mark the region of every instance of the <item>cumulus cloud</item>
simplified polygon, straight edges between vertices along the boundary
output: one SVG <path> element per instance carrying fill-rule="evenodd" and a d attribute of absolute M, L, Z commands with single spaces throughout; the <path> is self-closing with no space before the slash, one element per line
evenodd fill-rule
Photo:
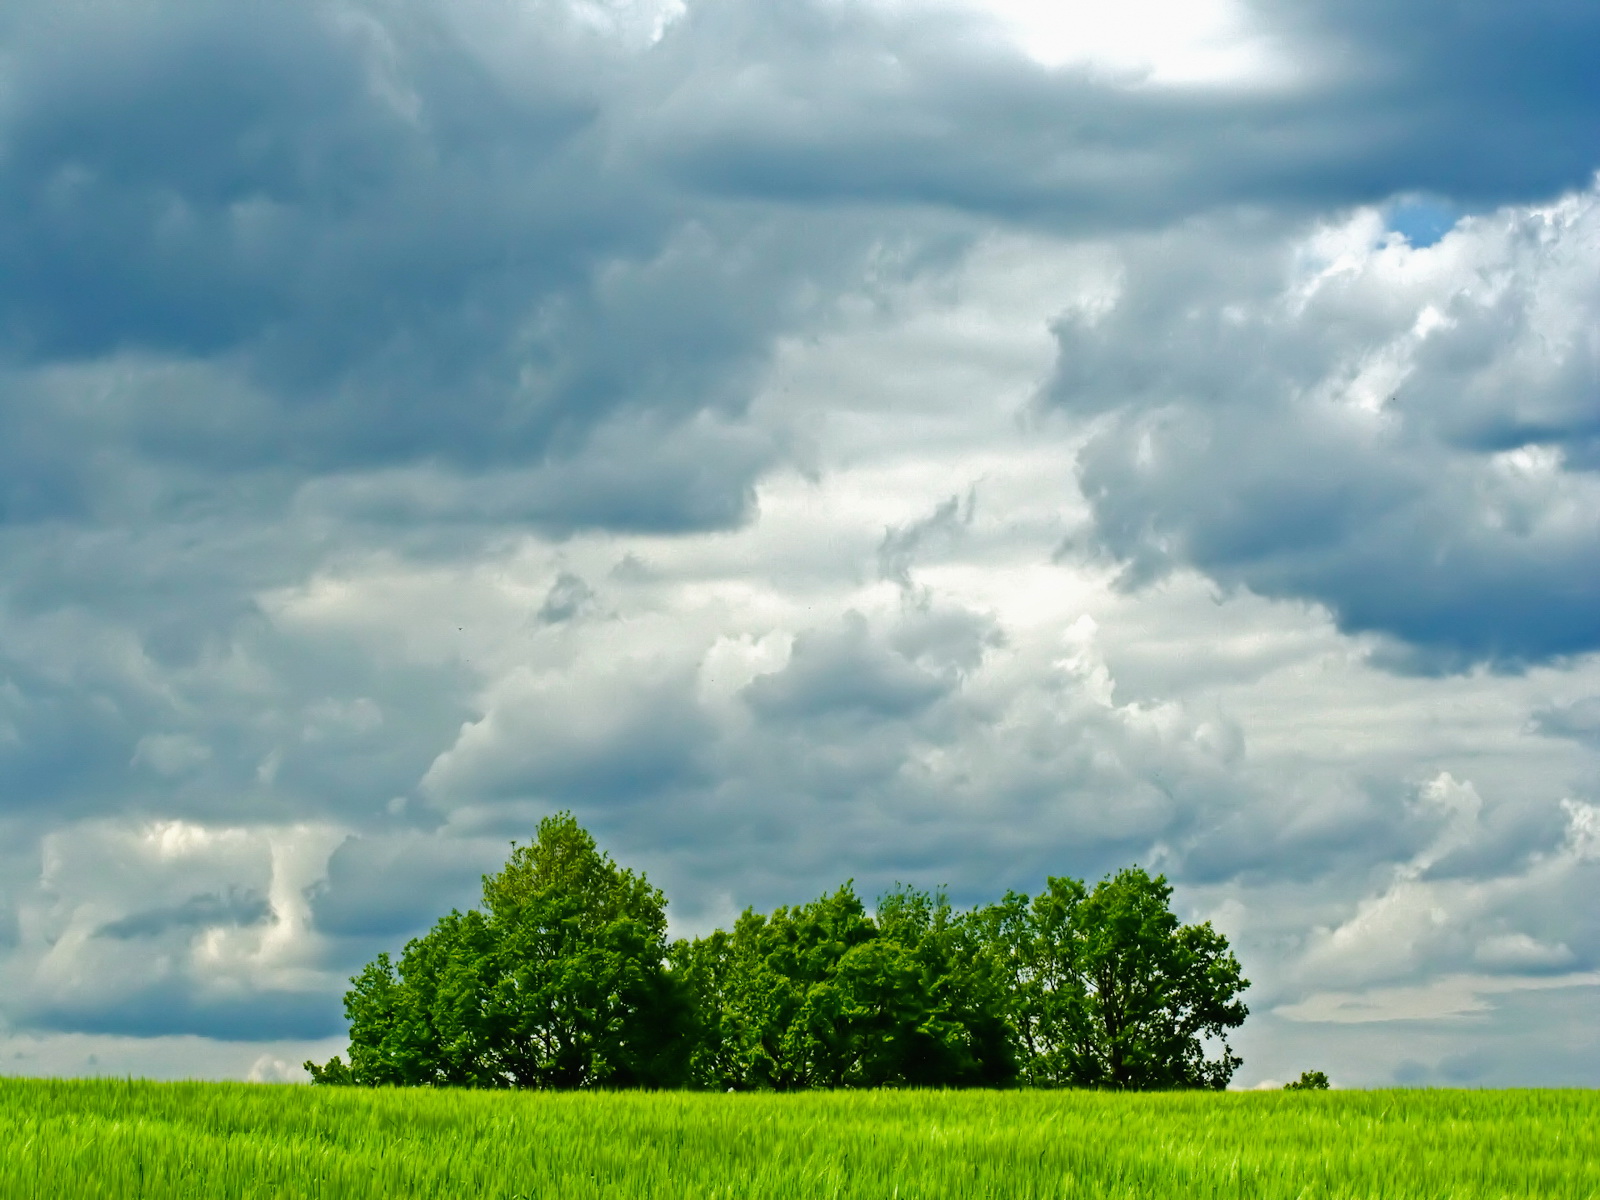
<path fill-rule="evenodd" d="M 1181 565 L 1195 566 L 1224 585 L 1325 604 L 1346 631 L 1387 635 L 1389 662 L 1418 669 L 1516 668 L 1597 648 L 1600 546 L 1592 517 L 1600 492 L 1594 470 L 1594 231 L 1600 206 L 1592 189 L 1544 206 L 1506 209 L 1466 220 L 1437 244 L 1420 249 L 1384 232 L 1380 213 L 1366 209 L 1313 232 L 1260 240 L 1238 227 L 1184 226 L 1130 246 L 1103 301 L 1065 314 L 1058 326 L 1060 365 L 1048 393 L 1051 405 L 1103 422 L 1084 448 L 1080 469 L 1102 547 L 1126 562 L 1131 585 Z"/>
<path fill-rule="evenodd" d="M 315 879 L 326 859 L 325 835 L 306 829 L 256 830 L 216 829 L 175 821 L 144 825 L 101 821 L 57 830 L 43 840 L 44 861 L 35 886 L 16 897 L 19 935 L 12 949 L 5 1000 L 13 1023 L 25 1028 L 143 1036 L 196 1034 L 237 1041 L 324 1036 L 334 1030 L 337 1011 L 329 1002 L 325 981 L 298 934 L 309 917 L 301 891 Z"/>

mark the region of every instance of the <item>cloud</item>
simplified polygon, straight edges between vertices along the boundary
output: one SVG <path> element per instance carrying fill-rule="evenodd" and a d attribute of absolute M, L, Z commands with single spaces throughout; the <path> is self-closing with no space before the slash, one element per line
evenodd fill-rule
<path fill-rule="evenodd" d="M 889 652 L 870 637 L 865 619 L 858 613 L 848 613 L 839 631 L 804 632 L 795 640 L 788 663 L 779 671 L 758 677 L 744 691 L 745 698 L 761 718 L 780 726 L 809 718 L 831 716 L 874 721 L 912 716 L 946 694 L 954 680 L 942 679 L 919 668 L 902 655 Z"/>
<path fill-rule="evenodd" d="M 1564 704 L 1553 705 L 1536 711 L 1532 718 L 1532 728 L 1544 736 L 1574 739 L 1581 742 L 1595 744 L 1600 743 L 1600 696 L 1589 696 Z"/>
<path fill-rule="evenodd" d="M 111 18 L 69 9 L 42 29 L 24 18 L 13 29 L 14 76 L 3 120 L 7 204 L 0 295 L 11 388 L 39 399 L 5 407 L 6 511 L 13 521 L 111 515 L 133 501 L 171 516 L 193 502 L 258 522 L 300 482 L 333 478 L 373 492 L 401 518 L 440 518 L 684 528 L 743 520 L 752 476 L 773 454 L 728 423 L 743 409 L 774 333 L 804 315 L 805 293 L 857 262 L 876 232 L 844 223 L 800 237 L 769 214 L 690 204 L 614 147 L 615 125 L 637 101 L 622 81 L 642 51 L 604 29 L 584 31 L 555 9 L 507 23 L 489 12 L 378 12 L 296 3 L 236 18 L 218 8 L 182 6 Z"/>
<path fill-rule="evenodd" d="M 1008 5 L 878 5 L 694 6 L 660 46 L 658 62 L 679 84 L 645 121 L 652 147 L 686 182 L 743 197 L 810 203 L 936 206 L 1080 233 L 1155 226 L 1232 204 L 1304 210 L 1380 200 L 1403 191 L 1435 192 L 1479 207 L 1582 185 L 1594 169 L 1585 133 L 1598 99 L 1571 47 L 1593 32 L 1594 17 L 1567 0 L 1545 6 L 1536 17 L 1429 20 L 1366 8 L 1255 3 L 1221 16 L 1235 55 L 1231 70 L 1164 73 L 1153 50 L 1163 38 L 1214 15 L 1198 5 L 1148 20 L 1129 60 L 1094 63 L 1095 30 L 1072 39 L 1091 59 L 1053 68 L 1018 51 Z M 1050 15 L 1067 26 L 1079 15 L 1059 5 Z"/>
<path fill-rule="evenodd" d="M 594 593 L 581 577 L 563 571 L 552 585 L 538 614 L 539 619 L 551 624 L 569 621 L 581 614 L 593 601 Z"/>
<path fill-rule="evenodd" d="M 1600 544 L 1586 515 L 1600 499 L 1593 463 L 1596 430 L 1589 378 L 1595 369 L 1593 264 L 1589 260 L 1599 205 L 1592 189 L 1545 206 L 1507 209 L 1466 222 L 1423 250 L 1383 235 L 1377 213 L 1365 210 L 1311 232 L 1259 241 L 1238 226 L 1203 224 L 1154 236 L 1125 251 L 1117 285 L 1100 304 L 1069 312 L 1059 322 L 1060 363 L 1047 400 L 1060 411 L 1102 420 L 1079 462 L 1100 545 L 1125 562 L 1132 586 L 1190 564 L 1226 586 L 1323 603 L 1346 631 L 1380 633 L 1396 643 L 1387 660 L 1408 669 L 1459 670 L 1480 663 L 1512 670 L 1599 647 Z"/>
<path fill-rule="evenodd" d="M 113 820 L 55 830 L 43 839 L 43 868 L 34 887 L 16 895 L 19 935 L 11 950 L 4 1001 L 12 1029 L 148 1036 L 192 1034 L 240 1042 L 328 1036 L 337 1029 L 337 1004 L 314 953 L 301 936 L 308 914 L 302 891 L 316 879 L 327 859 L 326 833 L 300 828 L 269 830 L 214 829 L 177 821 L 138 825 Z"/>
<path fill-rule="evenodd" d="M 100 926 L 92 935 L 122 940 L 157 937 L 172 930 L 227 926 L 249 926 L 268 920 L 273 912 L 265 896 L 233 890 L 223 897 L 213 893 L 191 896 L 179 905 L 136 913 Z"/>
<path fill-rule="evenodd" d="M 335 951 L 341 960 L 354 959 L 352 970 L 395 939 L 421 932 L 451 908 L 469 909 L 479 903 L 481 876 L 499 868 L 507 853 L 506 844 L 498 839 L 469 840 L 437 837 L 419 830 L 390 830 L 346 837 L 329 857 L 324 876 L 313 885 L 308 895 L 311 920 L 316 932 L 355 943 Z"/>
<path fill-rule="evenodd" d="M 618 663 L 610 673 L 592 672 L 580 681 L 567 674 L 513 671 L 485 699 L 485 718 L 464 726 L 457 741 L 434 762 L 419 784 L 426 793 L 445 802 L 459 795 L 536 799 L 550 807 L 561 807 L 575 799 L 637 799 L 692 778 L 699 772 L 697 751 L 709 732 L 691 697 L 692 678 L 667 663 L 634 660 Z"/>
<path fill-rule="evenodd" d="M 1433 835 L 1406 861 L 1394 865 L 1389 883 L 1358 901 L 1336 924 L 1318 929 L 1309 940 L 1294 972 L 1313 994 L 1280 1010 L 1295 1020 L 1387 1020 L 1482 1011 L 1485 995 L 1517 988 L 1588 985 L 1600 956 L 1600 934 L 1574 905 L 1593 883 L 1593 864 L 1583 842 L 1587 807 L 1565 802 L 1564 829 L 1529 856 L 1474 876 L 1438 871 L 1437 866 L 1470 845 L 1494 838 L 1481 819 L 1484 803 L 1474 787 L 1442 773 L 1419 789 L 1417 805 L 1434 816 Z M 1427 981 L 1408 983 L 1425 964 Z"/>
<path fill-rule="evenodd" d="M 1500 980 L 1446 977 L 1419 988 L 1381 989 L 1358 995 L 1325 993 L 1277 1011 L 1289 1020 L 1309 1022 L 1356 1023 L 1425 1020 L 1446 1020 L 1477 1015 L 1490 1009 L 1484 994 L 1543 987 L 1578 988 L 1600 985 L 1600 974 L 1591 973 L 1557 977 L 1539 981 L 1517 981 L 1508 985 Z M 1463 1079 L 1475 1076 L 1457 1075 Z"/>

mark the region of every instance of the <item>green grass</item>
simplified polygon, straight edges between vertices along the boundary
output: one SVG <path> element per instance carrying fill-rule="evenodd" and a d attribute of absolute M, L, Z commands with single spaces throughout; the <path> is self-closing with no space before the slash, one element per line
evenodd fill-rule
<path fill-rule="evenodd" d="M 0 1079 L 0 1197 L 488 1197 L 782 1197 L 939 1198 L 968 1197 L 1427 1197 L 1600 1198 L 1600 1093 L 1589 1091 L 1427 1091 L 1118 1095 L 1084 1093 L 874 1092 L 799 1095 L 611 1094 L 548 1095 L 396 1090 L 374 1091 L 232 1084 Z"/>

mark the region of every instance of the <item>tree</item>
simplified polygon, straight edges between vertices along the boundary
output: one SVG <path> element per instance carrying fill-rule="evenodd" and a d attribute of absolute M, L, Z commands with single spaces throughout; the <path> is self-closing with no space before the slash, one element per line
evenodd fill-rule
<path fill-rule="evenodd" d="M 1223 937 L 1208 923 L 1180 926 L 1168 905 L 1172 889 L 1162 875 L 1152 878 L 1140 868 L 1129 868 L 1100 883 L 1078 908 L 1073 933 L 1079 947 L 1079 971 L 1089 991 L 1087 1033 L 1082 1059 L 1085 1083 L 1113 1088 L 1224 1087 L 1241 1061 L 1225 1041 L 1224 1031 L 1241 1026 L 1249 1010 L 1235 997 L 1249 985 Z M 1222 1039 L 1220 1056 L 1207 1059 L 1203 1038 Z"/>
<path fill-rule="evenodd" d="M 1308 1070 L 1301 1073 L 1298 1080 L 1290 1082 L 1284 1085 L 1284 1090 L 1329 1090 L 1330 1084 L 1327 1075 L 1323 1072 L 1315 1070 Z"/>
<path fill-rule="evenodd" d="M 1014 1076 L 1004 1024 L 984 987 L 993 983 L 972 970 L 974 933 L 943 898 L 904 888 L 881 899 L 875 921 L 848 884 L 806 905 L 778 909 L 769 917 L 747 909 L 732 931 L 674 945 L 672 962 L 696 995 L 704 1032 L 693 1071 L 700 1086 L 787 1091 L 814 1088 L 1002 1084 Z"/>
<path fill-rule="evenodd" d="M 921 1086 L 1009 1086 L 1017 1081 L 1017 1062 L 1005 1015 L 1007 978 L 987 950 L 983 927 L 973 912 L 955 912 L 944 893 L 933 894 L 902 886 L 879 899 L 875 917 L 883 938 L 902 947 L 914 966 L 913 985 L 922 1005 L 899 1044 L 903 1060 L 897 1073 L 906 1083 Z"/>
<path fill-rule="evenodd" d="M 1207 923 L 1181 926 L 1169 908 L 1171 889 L 1164 878 L 1131 867 L 1097 884 L 1091 893 L 1075 880 L 1050 878 L 1046 891 L 1033 901 L 1014 893 L 979 914 L 988 937 L 989 951 L 1007 977 L 1007 1014 L 1016 1042 L 1022 1081 L 1031 1085 L 1131 1089 L 1224 1087 L 1241 1061 L 1230 1049 L 1223 1034 L 1241 1024 L 1249 1011 L 1237 997 L 1249 985 L 1223 937 Z M 1219 1055 L 1206 1056 L 1207 1039 L 1221 1040 Z"/>
<path fill-rule="evenodd" d="M 483 879 L 483 910 L 448 913 L 394 959 L 382 953 L 353 978 L 344 1005 L 351 1026 L 348 1058 L 306 1065 L 316 1083 L 560 1089 L 685 1086 L 779 1090 L 891 1086 L 960 1087 L 1223 1088 L 1240 1062 L 1224 1037 L 1246 1017 L 1239 963 L 1210 923 L 1179 925 L 1165 879 L 1131 867 L 1089 889 L 1079 880 L 1053 877 L 1035 898 L 1013 892 L 986 908 L 957 912 L 945 896 L 902 886 L 882 897 L 870 915 L 849 883 L 806 904 L 740 915 L 732 930 L 666 945 L 665 897 L 641 875 L 617 866 L 567 812 L 541 820 L 534 843 L 513 848 L 502 870 Z"/>
<path fill-rule="evenodd" d="M 687 1030 L 692 1015 L 680 988 L 666 970 L 665 897 L 642 876 L 616 866 L 567 812 L 541 821 L 537 842 L 515 850 L 502 872 L 485 880 L 484 898 L 499 938 L 495 983 L 490 996 L 501 1068 L 518 1086 L 548 1088 L 670 1086 L 682 1081 L 688 1062 Z"/>
<path fill-rule="evenodd" d="M 349 1065 L 336 1057 L 324 1066 L 305 1064 L 315 1083 L 368 1085 L 505 1086 L 495 1066 L 491 1034 L 482 1001 L 495 950 L 493 932 L 479 912 L 452 912 L 439 920 L 428 934 L 408 942 L 397 966 L 385 952 L 353 978 L 343 1004 L 350 1028 Z"/>
<path fill-rule="evenodd" d="M 385 953 L 354 977 L 344 1003 L 350 1026 L 350 1063 L 307 1064 L 315 1082 L 537 1088 L 673 1086 L 684 1081 L 689 1064 L 691 1012 L 682 989 L 666 969 L 664 896 L 641 875 L 617 867 L 567 812 L 541 820 L 534 844 L 516 846 L 502 871 L 484 879 L 485 912 L 450 913 L 425 936 L 408 943 L 397 969 Z"/>
<path fill-rule="evenodd" d="M 711 1074 L 700 1082 L 717 1087 L 789 1091 L 862 1082 L 859 988 L 872 973 L 859 958 L 845 965 L 852 953 L 874 940 L 877 932 L 858 898 L 848 884 L 810 904 L 776 909 L 769 918 L 748 908 L 737 920 L 731 935 L 716 934 L 680 950 L 678 958 L 700 969 L 696 981 L 711 1050 L 701 1061 Z"/>
<path fill-rule="evenodd" d="M 1010 891 L 1000 902 L 976 913 L 987 955 L 1000 982 L 1001 1009 L 1012 1035 L 1020 1082 L 1033 1087 L 1084 1086 L 1091 1074 L 1082 1060 L 1088 1040 L 1088 988 L 1080 970 L 1081 948 L 1076 930 L 1078 914 L 1087 893 L 1082 882 L 1068 878 L 1049 877 L 1044 891 L 1030 902 L 1028 896 Z"/>

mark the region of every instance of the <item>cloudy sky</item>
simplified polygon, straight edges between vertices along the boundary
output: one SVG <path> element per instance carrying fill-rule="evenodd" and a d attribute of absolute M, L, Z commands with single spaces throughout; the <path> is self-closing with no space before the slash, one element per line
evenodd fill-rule
<path fill-rule="evenodd" d="M 16 0 L 0 9 L 0 1073 L 286 1078 L 340 1048 L 346 976 L 461 905 L 543 814 L 570 807 L 614 855 L 664 887 L 682 934 L 837 886 L 944 885 L 963 904 L 1136 862 L 1167 873 L 1182 915 L 1223 929 L 1251 977 L 1241 1087 L 1325 1069 L 1338 1084 L 1600 1085 L 1600 74 L 1600 7 L 1580 0 L 308 0 Z"/>

